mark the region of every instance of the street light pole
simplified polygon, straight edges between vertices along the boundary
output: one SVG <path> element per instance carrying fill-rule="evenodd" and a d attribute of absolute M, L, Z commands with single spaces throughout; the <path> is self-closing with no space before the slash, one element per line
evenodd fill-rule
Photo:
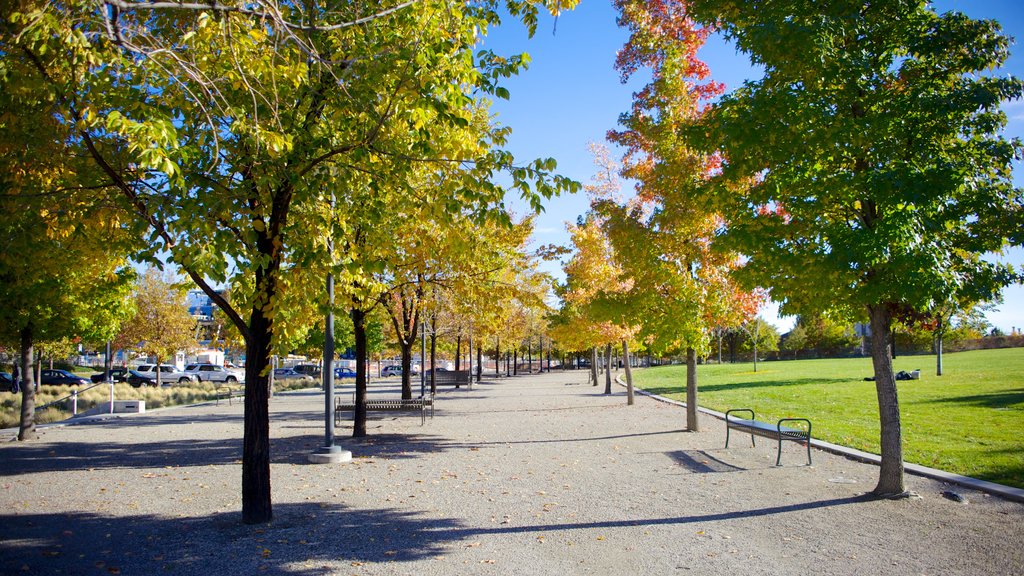
<path fill-rule="evenodd" d="M 421 380 L 421 393 L 420 398 L 425 398 L 425 384 L 426 380 L 425 375 L 425 363 L 426 341 L 426 325 L 424 319 L 421 323 L 421 368 L 420 372 Z"/>
<path fill-rule="evenodd" d="M 322 380 L 325 393 L 325 444 L 315 452 L 309 455 L 309 461 L 316 463 L 333 463 L 350 461 L 352 457 L 351 452 L 344 450 L 334 442 L 335 431 L 333 413 L 334 398 L 335 394 L 333 362 L 334 350 L 334 281 L 332 272 L 328 272 L 326 279 L 326 289 L 328 305 L 328 310 L 325 319 L 325 339 L 323 353 L 323 359 Z M 333 260 L 333 224 L 327 239 L 328 257 Z M 335 202 L 335 198 L 332 191 L 330 201 L 332 223 Z"/>

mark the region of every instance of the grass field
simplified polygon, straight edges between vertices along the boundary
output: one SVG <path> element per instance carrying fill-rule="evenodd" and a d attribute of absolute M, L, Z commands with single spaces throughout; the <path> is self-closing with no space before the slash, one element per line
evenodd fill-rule
<path fill-rule="evenodd" d="M 935 376 L 935 356 L 898 357 L 894 362 L 895 371 L 921 369 L 921 380 L 898 382 L 905 461 L 1024 489 L 1024 348 L 973 351 L 944 355 L 944 376 Z M 870 358 L 760 362 L 756 374 L 751 363 L 698 366 L 699 405 L 723 412 L 732 408 L 752 408 L 759 420 L 770 421 L 793 416 L 811 418 L 814 438 L 873 453 L 879 454 L 879 429 L 877 399 L 874 383 L 862 379 L 873 374 Z M 649 392 L 685 401 L 685 366 L 665 366 L 635 372 L 635 383 Z"/>

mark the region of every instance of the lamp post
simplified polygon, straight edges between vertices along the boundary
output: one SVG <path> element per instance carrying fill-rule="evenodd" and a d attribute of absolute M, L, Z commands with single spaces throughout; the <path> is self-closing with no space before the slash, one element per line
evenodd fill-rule
<path fill-rule="evenodd" d="M 425 320 L 421 320 L 421 368 L 420 372 L 421 388 L 421 393 L 420 398 L 425 398 L 426 370 L 425 371 L 426 335 L 427 328 Z"/>
<path fill-rule="evenodd" d="M 333 366 L 334 346 L 334 282 L 332 273 L 328 272 L 326 279 L 326 289 L 328 304 L 328 309 L 325 321 L 325 340 L 324 344 L 322 377 L 325 394 L 325 444 L 309 455 L 309 461 L 315 463 L 335 463 L 351 461 L 352 456 L 351 452 L 343 449 L 334 442 L 335 431 L 333 414 L 334 396 L 334 373 Z M 330 201 L 332 224 L 327 240 L 328 255 L 329 259 L 333 259 L 333 217 L 335 198 L 332 191 Z"/>

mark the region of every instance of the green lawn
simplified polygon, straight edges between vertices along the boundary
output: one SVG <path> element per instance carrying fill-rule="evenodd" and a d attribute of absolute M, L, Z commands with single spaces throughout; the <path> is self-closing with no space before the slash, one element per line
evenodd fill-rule
<path fill-rule="evenodd" d="M 944 376 L 935 376 L 935 356 L 898 357 L 894 362 L 895 371 L 921 369 L 921 380 L 898 382 L 906 461 L 1024 489 L 1024 348 L 964 352 L 944 355 Z M 877 398 L 873 382 L 862 380 L 872 374 L 870 358 L 760 362 L 755 374 L 752 363 L 698 366 L 699 401 L 702 406 L 723 412 L 731 408 L 753 408 L 759 420 L 771 421 L 785 417 L 797 416 L 812 419 L 814 438 L 879 454 L 879 432 Z M 685 366 L 666 366 L 635 372 L 636 385 L 657 394 L 684 401 Z"/>

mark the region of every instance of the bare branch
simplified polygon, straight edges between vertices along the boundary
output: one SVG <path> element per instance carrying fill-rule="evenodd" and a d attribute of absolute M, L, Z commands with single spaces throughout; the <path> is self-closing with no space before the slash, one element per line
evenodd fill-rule
<path fill-rule="evenodd" d="M 414 4 L 418 0 L 409 0 L 393 7 L 351 21 L 322 26 L 298 24 L 284 19 L 273 3 L 265 2 L 259 2 L 264 8 L 263 10 L 248 8 L 241 6 L 227 4 L 177 1 L 172 0 L 131 2 L 124 0 L 105 0 L 104 4 L 113 8 L 125 11 L 158 10 L 176 9 L 181 10 L 206 11 L 225 13 L 234 13 L 268 19 L 278 23 L 291 30 L 304 32 L 331 31 L 362 25 L 388 16 Z"/>

